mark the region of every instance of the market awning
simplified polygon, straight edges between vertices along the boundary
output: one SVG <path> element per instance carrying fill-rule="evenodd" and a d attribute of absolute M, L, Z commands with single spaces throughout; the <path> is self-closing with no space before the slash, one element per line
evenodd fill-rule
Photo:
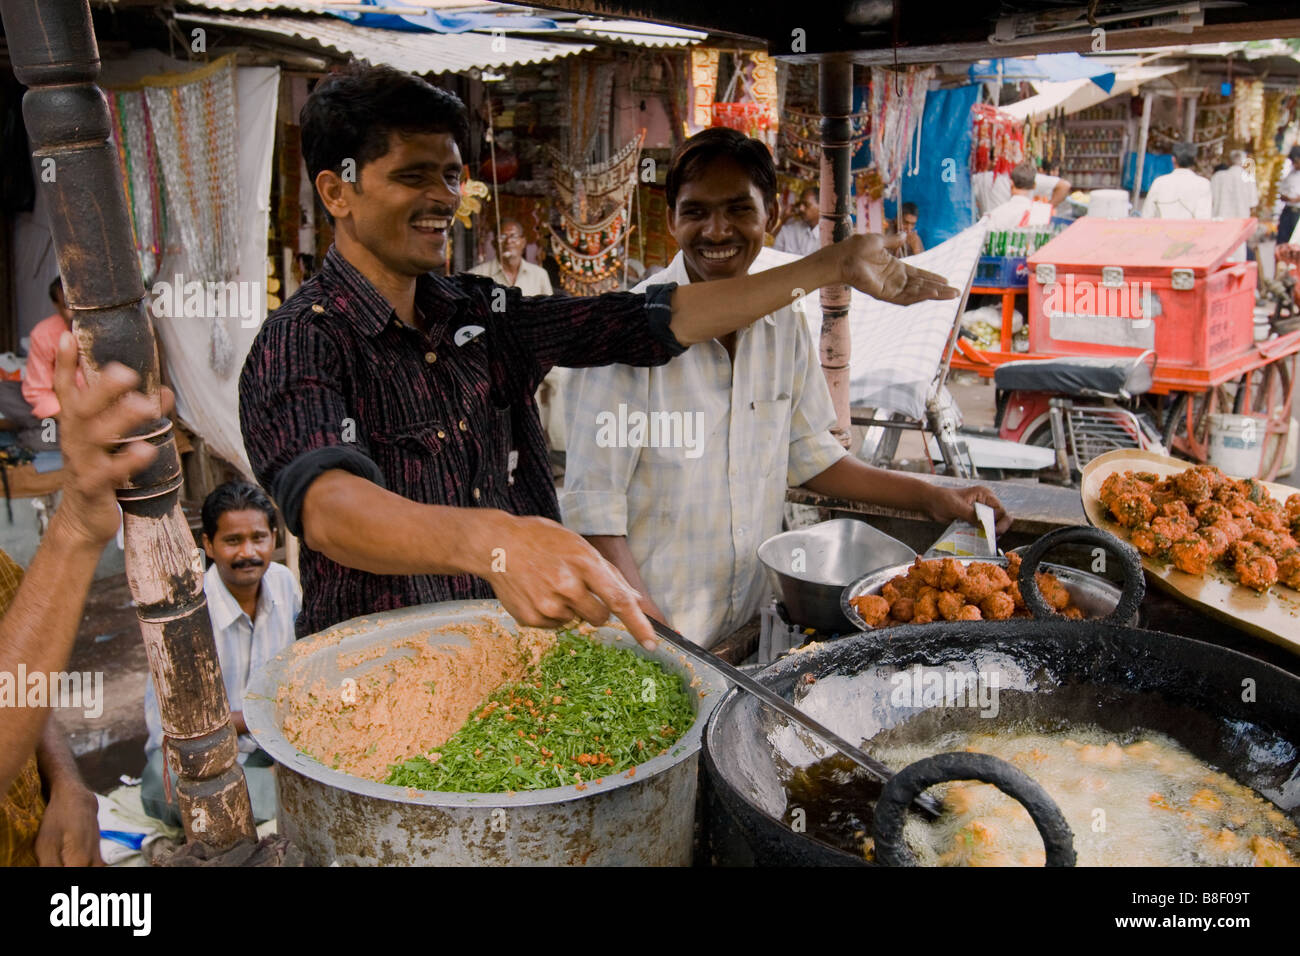
<path fill-rule="evenodd" d="M 176 12 L 175 20 L 298 41 L 304 45 L 331 51 L 376 65 L 383 64 L 412 73 L 467 73 L 502 67 L 545 62 L 597 49 L 595 44 L 545 41 L 512 36 L 503 44 L 499 36 L 475 32 L 452 34 L 398 31 L 358 26 L 333 17 L 249 16 Z"/>
<path fill-rule="evenodd" d="M 1055 53 L 1029 57 L 1003 58 L 977 61 L 968 68 L 968 76 L 972 82 L 997 79 L 1007 82 L 1022 80 L 1061 83 L 1082 79 L 1092 82 L 1104 91 L 1110 93 L 1115 82 L 1115 75 L 1111 66 L 1097 60 L 1093 60 L 1076 53 Z"/>
<path fill-rule="evenodd" d="M 1020 119 L 1032 119 L 1061 110 L 1068 114 L 1078 112 L 1117 95 L 1132 92 L 1145 82 L 1185 69 L 1181 66 L 1141 66 L 1118 70 L 1115 74 L 1115 82 L 1110 92 L 1106 92 L 1088 79 L 1078 79 L 1062 82 L 1042 82 L 1034 84 L 1038 92 L 1035 96 L 1001 107 L 1002 111 Z"/>

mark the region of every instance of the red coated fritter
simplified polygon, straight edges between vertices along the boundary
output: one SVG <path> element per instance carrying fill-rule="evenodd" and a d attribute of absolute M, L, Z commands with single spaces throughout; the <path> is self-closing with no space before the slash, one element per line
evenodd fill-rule
<path fill-rule="evenodd" d="M 1211 560 L 1218 560 L 1224 553 L 1232 540 L 1225 531 L 1217 525 L 1211 524 L 1198 529 L 1197 533 L 1206 543 L 1210 551 Z"/>
<path fill-rule="evenodd" d="M 1157 506 L 1147 494 L 1122 494 L 1115 498 L 1109 507 L 1112 515 L 1121 526 L 1131 527 L 1149 523 L 1157 512 Z"/>
<path fill-rule="evenodd" d="M 1114 472 L 1103 481 L 1098 497 L 1120 525 L 1128 528 L 1132 546 L 1145 555 L 1171 561 L 1175 567 L 1189 574 L 1203 574 L 1216 561 L 1232 571 L 1241 585 L 1263 591 L 1279 580 L 1289 587 L 1300 583 L 1300 493 L 1290 495 L 1284 504 L 1271 497 L 1263 483 L 1255 479 L 1232 479 L 1210 465 L 1192 467 L 1163 479 L 1149 473 Z"/>
<path fill-rule="evenodd" d="M 1206 540 L 1198 536 L 1191 536 L 1174 543 L 1171 549 L 1172 560 L 1175 567 L 1189 574 L 1200 575 L 1205 573 L 1212 559 L 1211 547 Z"/>
<path fill-rule="evenodd" d="M 1234 570 L 1240 583 L 1245 586 L 1261 592 L 1268 590 L 1279 579 L 1279 569 L 1275 560 L 1267 554 L 1258 551 L 1245 556 L 1234 564 Z"/>
<path fill-rule="evenodd" d="M 1289 587 L 1300 590 L 1300 551 L 1294 551 L 1277 561 L 1277 572 L 1279 581 Z"/>

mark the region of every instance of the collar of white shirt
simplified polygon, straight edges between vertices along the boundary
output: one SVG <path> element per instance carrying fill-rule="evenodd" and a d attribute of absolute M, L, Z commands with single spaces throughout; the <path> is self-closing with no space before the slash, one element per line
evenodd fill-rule
<path fill-rule="evenodd" d="M 211 619 L 215 628 L 224 631 L 246 614 L 242 607 L 230 591 L 221 577 L 218 565 L 214 561 L 205 572 L 205 593 Z M 258 606 L 258 618 L 279 604 L 281 599 L 270 579 L 277 564 L 273 562 L 268 564 L 267 572 L 263 577 L 259 591 Z"/>

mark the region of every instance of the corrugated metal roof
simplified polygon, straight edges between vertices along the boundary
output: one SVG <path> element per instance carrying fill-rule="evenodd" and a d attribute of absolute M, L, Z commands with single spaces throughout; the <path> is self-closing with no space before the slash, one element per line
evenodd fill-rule
<path fill-rule="evenodd" d="M 663 48 L 687 46 L 707 39 L 708 33 L 678 27 L 641 21 L 583 17 L 516 4 L 475 0 L 387 0 L 381 6 L 413 13 L 425 8 L 449 11 L 508 15 L 523 13 L 553 18 L 559 25 L 559 30 L 507 30 L 511 35 L 573 40 L 589 37 L 611 42 Z M 213 11 L 236 13 L 304 12 L 324 15 L 347 10 L 363 13 L 368 9 L 360 5 L 340 5 L 329 0 L 181 0 L 183 5 Z"/>
<path fill-rule="evenodd" d="M 556 16 L 561 32 L 596 37 L 604 40 L 650 47 L 674 47 L 687 46 L 704 41 L 708 38 L 708 33 L 671 26 L 632 20 L 609 20 L 597 18 L 581 18 L 575 21 L 568 21 Z"/>
<path fill-rule="evenodd" d="M 594 44 L 549 42 L 512 36 L 500 37 L 478 33 L 447 34 L 402 32 L 356 26 L 335 17 L 232 16 L 220 14 L 176 12 L 176 20 L 275 36 L 295 38 L 374 64 L 385 64 L 412 73 L 461 73 L 498 67 L 545 62 L 597 49 Z"/>

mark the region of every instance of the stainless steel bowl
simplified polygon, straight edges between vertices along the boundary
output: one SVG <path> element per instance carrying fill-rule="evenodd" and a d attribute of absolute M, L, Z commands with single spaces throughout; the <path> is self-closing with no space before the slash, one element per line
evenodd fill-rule
<path fill-rule="evenodd" d="M 1070 594 L 1072 603 L 1079 607 L 1089 618 L 1103 618 L 1116 608 L 1121 595 L 1121 589 L 1104 578 L 1063 565 L 1043 563 L 1041 568 L 1057 577 Z M 912 562 L 887 567 L 863 576 L 843 589 L 840 609 L 857 630 L 872 630 L 850 602 L 853 598 L 868 594 L 879 594 L 884 585 L 894 577 L 906 573 Z M 1008 563 L 1007 557 L 982 557 L 956 558 L 961 564 L 990 563 L 1006 567 Z"/>
<path fill-rule="evenodd" d="M 836 519 L 805 528 L 782 533 L 767 539 L 758 549 L 758 557 L 775 578 L 777 588 L 792 623 L 831 633 L 845 633 L 862 629 L 844 614 L 841 596 L 845 587 L 872 570 L 914 560 L 916 551 L 859 519 Z"/>
<path fill-rule="evenodd" d="M 515 793 L 458 793 L 415 790 L 356 777 L 325 766 L 298 749 L 282 732 L 286 706 L 277 700 L 280 686 L 302 679 L 310 684 L 319 679 L 338 685 L 410 650 L 397 645 L 426 631 L 437 630 L 428 640 L 440 646 L 469 643 L 453 626 L 493 619 L 513 630 L 514 621 L 497 601 L 456 601 L 384 612 L 344 622 L 288 647 L 251 678 L 245 700 L 245 716 L 253 737 L 275 759 L 280 832 L 302 849 L 310 865 L 687 865 L 691 862 L 698 755 L 704 724 L 728 685 L 720 674 L 663 642 L 652 652 L 644 650 L 626 632 L 610 627 L 597 628 L 591 639 L 620 646 L 653 660 L 688 683 L 696 722 L 669 750 L 637 766 L 634 774 L 620 774 L 584 784 Z M 357 652 L 382 648 L 380 655 L 357 662 Z M 340 668 L 340 655 L 351 660 L 346 671 Z"/>

